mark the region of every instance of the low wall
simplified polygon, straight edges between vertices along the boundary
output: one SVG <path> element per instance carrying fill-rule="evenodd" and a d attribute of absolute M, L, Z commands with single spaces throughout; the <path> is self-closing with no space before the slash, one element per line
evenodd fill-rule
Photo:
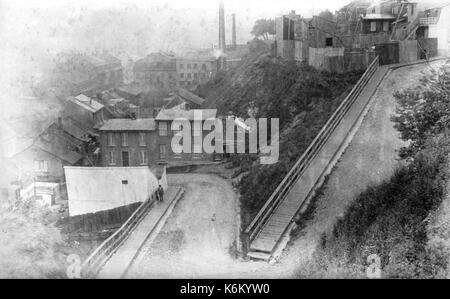
<path fill-rule="evenodd" d="M 65 172 L 69 207 L 69 215 L 72 216 L 90 213 L 106 210 L 138 202 L 145 202 L 158 187 L 159 182 L 157 176 L 150 168 L 145 167 L 64 167 Z M 166 180 L 162 177 L 162 181 Z"/>

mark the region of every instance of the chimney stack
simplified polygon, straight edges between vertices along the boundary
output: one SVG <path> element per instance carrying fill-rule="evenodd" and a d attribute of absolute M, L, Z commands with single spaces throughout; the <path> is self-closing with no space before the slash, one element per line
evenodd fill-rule
<path fill-rule="evenodd" d="M 219 49 L 221 53 L 220 52 L 219 63 L 219 69 L 225 69 L 225 52 L 226 48 L 225 39 L 225 26 L 224 9 L 224 5 L 223 0 L 220 0 L 219 5 Z"/>
<path fill-rule="evenodd" d="M 236 39 L 236 14 L 232 14 L 232 45 L 233 49 L 236 49 L 237 44 Z"/>

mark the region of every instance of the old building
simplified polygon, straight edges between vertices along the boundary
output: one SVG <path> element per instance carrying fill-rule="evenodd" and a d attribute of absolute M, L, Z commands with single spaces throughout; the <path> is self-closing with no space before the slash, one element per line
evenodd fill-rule
<path fill-rule="evenodd" d="M 204 138 L 210 131 L 202 131 L 203 124 L 206 119 L 216 117 L 216 109 L 199 109 L 185 110 L 178 108 L 161 110 L 155 119 L 150 118 L 144 119 L 110 119 L 99 129 L 100 133 L 100 143 L 101 165 L 106 166 L 123 166 L 121 167 L 149 165 L 157 163 L 170 163 L 175 161 L 188 162 L 195 160 L 203 160 L 210 161 L 214 158 L 212 154 L 203 153 L 203 141 L 198 146 L 192 141 L 199 136 Z M 183 119 L 188 120 L 191 124 L 191 152 L 178 154 L 173 152 L 171 144 L 175 132 L 171 130 L 172 122 L 177 119 Z M 195 125 L 193 120 L 198 120 Z"/>
<path fill-rule="evenodd" d="M 276 18 L 276 56 L 280 56 L 286 59 L 302 61 L 303 60 L 307 60 L 308 54 L 308 33 L 309 21 L 292 11 L 290 14 Z"/>
<path fill-rule="evenodd" d="M 150 162 L 154 162 L 158 160 L 158 156 L 157 138 L 155 120 L 150 118 L 146 119 L 110 119 L 99 129 L 100 133 L 100 143 L 101 165 L 106 166 L 123 166 L 121 167 L 149 165 Z"/>
<path fill-rule="evenodd" d="M 109 110 L 105 109 L 105 106 L 93 98 L 87 96 L 83 94 L 79 94 L 81 95 L 68 97 L 64 107 L 63 116 L 65 117 L 69 117 L 84 125 L 84 127 L 91 129 L 100 127 L 99 126 L 106 120 L 113 116 Z"/>
<path fill-rule="evenodd" d="M 430 8 L 426 10 L 420 15 L 419 20 L 419 26 L 416 32 L 416 36 L 418 40 L 422 38 L 437 38 L 436 54 L 441 56 L 450 55 L 450 4 L 440 7 L 434 8 Z M 426 48 L 426 44 L 421 43 L 421 48 Z"/>
<path fill-rule="evenodd" d="M 157 133 L 158 137 L 157 141 L 158 145 L 159 161 L 188 161 L 203 160 L 210 161 L 215 159 L 214 154 L 208 154 L 203 151 L 203 138 L 211 131 L 206 131 L 202 130 L 204 122 L 207 118 L 215 118 L 217 113 L 217 109 L 194 109 L 190 110 L 176 109 L 162 109 L 155 119 L 158 132 Z M 184 119 L 189 121 L 191 125 L 191 129 L 192 133 L 191 138 L 191 149 L 190 153 L 174 153 L 171 146 L 172 138 L 176 132 L 171 130 L 172 122 L 177 119 Z M 202 141 L 201 144 L 196 144 L 193 139 L 201 137 Z"/>
<path fill-rule="evenodd" d="M 149 85 L 161 89 L 169 89 L 176 86 L 178 81 L 177 70 L 176 58 L 172 55 L 165 54 L 161 53 L 152 53 L 143 58 L 136 61 L 133 68 L 134 77 L 134 81 L 139 83 Z"/>
<path fill-rule="evenodd" d="M 120 60 L 109 54 L 104 52 L 99 54 L 61 53 L 56 59 L 56 68 L 53 74 L 52 83 L 58 90 L 62 94 L 66 96 L 84 93 L 92 96 L 97 92 L 114 87 L 123 83 L 123 68 Z"/>
<path fill-rule="evenodd" d="M 217 70 L 217 61 L 214 56 L 195 54 L 197 53 L 192 53 L 181 56 L 176 58 L 176 69 L 178 76 L 178 86 L 190 89 L 195 88 L 199 84 L 205 83 L 212 78 L 216 74 Z"/>

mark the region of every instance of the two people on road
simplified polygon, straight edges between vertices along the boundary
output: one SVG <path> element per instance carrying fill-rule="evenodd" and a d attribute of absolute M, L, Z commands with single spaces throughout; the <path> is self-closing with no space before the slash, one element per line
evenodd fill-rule
<path fill-rule="evenodd" d="M 160 184 L 158 188 L 156 191 L 156 197 L 158 202 L 162 202 L 163 201 L 164 191 L 164 190 Z"/>

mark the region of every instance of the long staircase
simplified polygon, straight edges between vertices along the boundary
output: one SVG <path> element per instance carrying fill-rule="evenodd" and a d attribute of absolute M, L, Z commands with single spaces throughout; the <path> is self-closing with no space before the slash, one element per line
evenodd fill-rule
<path fill-rule="evenodd" d="M 278 249 L 282 249 L 285 238 L 293 225 L 295 216 L 306 208 L 307 204 L 332 168 L 351 140 L 358 123 L 363 117 L 364 111 L 376 89 L 388 71 L 388 67 L 379 67 L 378 56 L 371 64 L 355 86 L 330 118 L 304 153 L 299 159 L 263 206 L 248 227 L 244 230 L 244 237 L 249 257 L 256 259 L 270 260 Z"/>

